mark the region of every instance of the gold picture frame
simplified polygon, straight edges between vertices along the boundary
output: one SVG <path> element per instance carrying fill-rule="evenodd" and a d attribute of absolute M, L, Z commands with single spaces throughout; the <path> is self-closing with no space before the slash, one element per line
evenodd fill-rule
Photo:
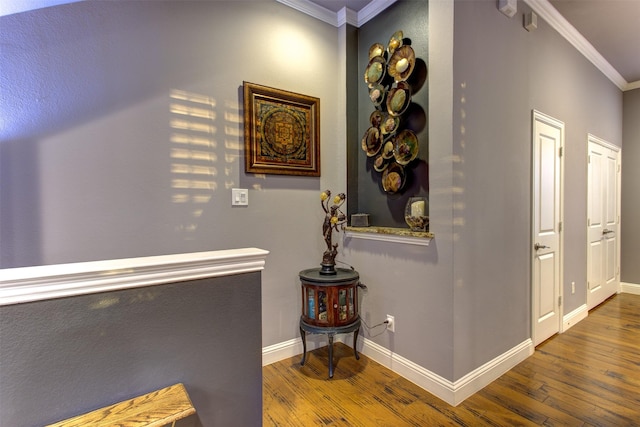
<path fill-rule="evenodd" d="M 320 100 L 318 98 L 247 82 L 243 82 L 245 155 L 245 170 L 249 173 L 255 173 L 289 175 L 320 176 L 320 142 L 319 119 Z"/>

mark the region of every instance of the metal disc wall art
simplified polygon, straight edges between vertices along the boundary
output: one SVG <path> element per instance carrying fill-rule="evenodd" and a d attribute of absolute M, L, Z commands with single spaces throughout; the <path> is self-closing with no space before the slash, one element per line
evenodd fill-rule
<path fill-rule="evenodd" d="M 361 146 L 367 157 L 372 159 L 374 171 L 381 173 L 381 186 L 386 193 L 393 194 L 401 191 L 406 181 L 407 169 L 419 153 L 419 142 L 415 133 L 403 125 L 403 115 L 411 104 L 412 92 L 411 86 L 407 81 L 413 72 L 416 64 L 415 52 L 404 37 L 403 31 L 396 31 L 390 38 L 386 47 L 380 43 L 374 43 L 369 49 L 369 61 L 364 73 L 364 78 L 374 110 L 370 117 L 370 126 L 362 137 Z"/>

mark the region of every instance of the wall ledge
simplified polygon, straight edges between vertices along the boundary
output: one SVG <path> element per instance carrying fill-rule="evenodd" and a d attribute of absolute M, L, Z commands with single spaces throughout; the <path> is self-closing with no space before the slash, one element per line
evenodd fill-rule
<path fill-rule="evenodd" d="M 435 237 L 433 233 L 429 232 L 414 232 L 407 228 L 379 227 L 372 226 L 368 227 L 359 227 L 347 226 L 345 228 L 344 239 L 357 239 L 381 241 L 422 246 L 428 246 L 431 240 Z"/>
<path fill-rule="evenodd" d="M 133 288 L 183 281 L 245 273 L 263 270 L 268 251 L 256 248 L 237 249 L 156 256 L 52 265 L 16 268 L 0 270 L 0 306 Z"/>

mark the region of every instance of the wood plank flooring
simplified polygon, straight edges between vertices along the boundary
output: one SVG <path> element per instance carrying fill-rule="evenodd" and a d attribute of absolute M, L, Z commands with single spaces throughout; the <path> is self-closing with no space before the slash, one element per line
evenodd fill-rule
<path fill-rule="evenodd" d="M 563 334 L 554 337 L 538 346 L 534 354 L 507 373 L 456 407 L 450 405 L 363 355 L 359 361 L 355 360 L 352 348 L 338 343 L 334 349 L 335 371 L 333 379 L 327 380 L 327 347 L 308 353 L 306 366 L 300 366 L 300 355 L 263 367 L 263 426 L 391 426 L 640 426 L 640 295 L 618 294 L 590 312 L 588 317 Z"/>

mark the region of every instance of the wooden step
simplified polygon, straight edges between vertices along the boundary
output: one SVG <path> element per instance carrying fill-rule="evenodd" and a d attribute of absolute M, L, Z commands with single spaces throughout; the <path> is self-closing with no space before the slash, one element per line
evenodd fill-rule
<path fill-rule="evenodd" d="M 104 427 L 117 425 L 123 427 L 163 427 L 176 421 L 192 415 L 196 412 L 183 384 L 177 384 L 106 407 L 46 426 L 47 427 L 72 427 L 81 426 Z"/>

